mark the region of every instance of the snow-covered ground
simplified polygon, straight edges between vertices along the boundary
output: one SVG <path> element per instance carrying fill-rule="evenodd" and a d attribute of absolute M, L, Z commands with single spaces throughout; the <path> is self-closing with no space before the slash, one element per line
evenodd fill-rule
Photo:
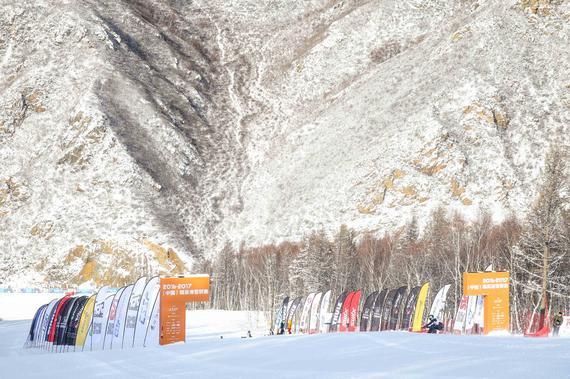
<path fill-rule="evenodd" d="M 60 293 L 0 293 L 0 320 L 28 320 L 32 318 L 39 307 L 44 304 L 48 303 L 52 300 L 64 296 Z"/>
<path fill-rule="evenodd" d="M 405 332 L 359 333 L 310 335 L 264 336 L 265 323 L 261 314 L 253 312 L 209 311 L 189 311 L 187 315 L 187 343 L 153 348 L 57 354 L 22 348 L 29 326 L 30 320 L 5 320 L 0 323 L 0 378 L 80 378 L 93 377 L 132 378 L 182 377 L 201 378 L 371 378 L 379 377 L 398 378 L 470 377 L 505 378 L 570 377 L 570 339 L 530 339 L 518 337 L 491 337 L 414 334 Z M 251 329 L 254 338 L 240 338 L 246 334 Z"/>

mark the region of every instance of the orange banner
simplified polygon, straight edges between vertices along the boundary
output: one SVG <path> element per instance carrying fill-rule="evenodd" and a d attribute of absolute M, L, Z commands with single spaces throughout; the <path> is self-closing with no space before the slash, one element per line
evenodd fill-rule
<path fill-rule="evenodd" d="M 172 343 L 185 341 L 185 333 L 186 303 L 191 302 L 201 302 L 209 300 L 210 278 L 208 275 L 193 276 L 178 278 L 160 278 L 160 344 L 163 345 Z"/>
<path fill-rule="evenodd" d="M 509 313 L 510 291 L 509 293 L 510 281 L 510 276 L 509 272 L 477 272 L 473 273 L 463 273 L 463 296 L 484 296 L 484 332 L 487 334 L 493 331 L 508 331 L 510 322 Z"/>
<path fill-rule="evenodd" d="M 463 274 L 463 296 L 476 296 L 494 294 L 504 294 L 509 292 L 509 282 L 510 276 L 509 272 L 493 272 L 471 272 Z"/>

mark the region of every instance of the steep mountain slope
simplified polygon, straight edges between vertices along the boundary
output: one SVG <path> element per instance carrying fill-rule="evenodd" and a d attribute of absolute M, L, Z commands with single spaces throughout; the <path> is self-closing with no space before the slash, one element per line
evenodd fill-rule
<path fill-rule="evenodd" d="M 568 3 L 554 7 L 550 15 L 537 16 L 524 12 L 517 3 L 479 2 L 387 2 L 366 3 L 329 27 L 323 40 L 302 57 L 291 62 L 297 69 L 287 73 L 274 91 L 278 109 L 290 110 L 278 123 L 286 125 L 276 136 L 266 132 L 259 140 L 275 142 L 267 151 L 267 155 L 244 182 L 245 209 L 233 235 L 246 234 L 255 244 L 273 236 L 298 237 L 306 229 L 345 223 L 368 229 L 386 229 L 410 219 L 414 213 L 422 220 L 437 206 L 443 205 L 473 216 L 482 208 L 489 208 L 499 219 L 504 212 L 525 210 L 534 195 L 533 187 L 545 152 L 554 141 L 568 145 L 567 127 L 570 116 L 568 78 Z"/>
<path fill-rule="evenodd" d="M 225 241 L 256 243 L 299 238 L 310 229 L 347 224 L 361 230 L 385 230 L 399 226 L 415 214 L 421 220 L 440 204 L 473 216 L 486 207 L 499 218 L 507 211 L 524 212 L 534 195 L 533 190 L 544 154 L 553 142 L 569 145 L 570 97 L 570 2 L 564 1 L 403 0 L 282 2 L 238 1 L 25 1 L 16 3 L 2 0 L 0 14 L 0 283 L 111 281 L 118 284 L 142 273 L 184 272 L 198 255 L 215 253 Z"/>
<path fill-rule="evenodd" d="M 160 14 L 170 24 L 180 23 L 167 36 L 145 10 L 134 4 L 69 1 L 4 5 L 2 15 L 4 50 L 2 85 L 2 238 L 4 249 L 4 275 L 33 271 L 48 272 L 50 281 L 69 280 L 69 274 L 77 281 L 92 279 L 99 282 L 118 276 L 121 281 L 133 276 L 183 266 L 174 250 L 184 259 L 196 250 L 187 232 L 193 228 L 207 230 L 208 224 L 218 219 L 216 198 L 232 198 L 232 179 L 239 168 L 233 130 L 225 125 L 234 123 L 221 95 L 226 85 L 218 72 L 216 53 L 207 49 L 214 42 L 185 27 L 187 22 L 170 9 Z M 73 265 L 72 273 L 58 271 L 64 263 Z M 120 276 L 113 271 L 118 265 L 124 272 Z"/>

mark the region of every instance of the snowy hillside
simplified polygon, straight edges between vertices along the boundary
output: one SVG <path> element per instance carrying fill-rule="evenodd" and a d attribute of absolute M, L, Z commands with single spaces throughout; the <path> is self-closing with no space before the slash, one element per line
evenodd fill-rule
<path fill-rule="evenodd" d="M 0 0 L 0 284 L 121 284 L 134 281 L 140 274 L 186 272 L 196 257 L 215 253 L 227 241 L 252 245 L 297 238 L 316 228 L 334 229 L 344 223 L 359 230 L 385 231 L 400 226 L 414 215 L 421 221 L 439 205 L 473 216 L 486 207 L 499 219 L 509 211 L 523 214 L 534 197 L 534 186 L 545 154 L 552 142 L 570 145 L 570 2 L 566 0 L 495 0 L 269 1 L 193 1 Z"/>
<path fill-rule="evenodd" d="M 364 378 L 388 377 L 393 378 L 513 378 L 566 377 L 570 369 L 570 346 L 567 339 L 534 339 L 518 337 L 489 337 L 417 334 L 405 332 L 337 333 L 315 335 L 263 336 L 260 328 L 254 328 L 263 323 L 244 312 L 216 311 L 194 311 L 187 314 L 187 343 L 160 347 L 91 352 L 63 353 L 49 353 L 42 350 L 26 350 L 22 348 L 30 321 L 0 321 L 0 378 L 32 378 L 49 376 L 61 378 L 92 377 L 150 378 L 163 377 L 220 378 Z M 247 329 L 252 329 L 253 338 L 240 338 L 246 335 Z"/>

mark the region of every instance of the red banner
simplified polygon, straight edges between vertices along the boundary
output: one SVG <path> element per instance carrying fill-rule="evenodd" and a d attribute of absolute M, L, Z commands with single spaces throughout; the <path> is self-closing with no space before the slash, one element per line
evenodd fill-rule
<path fill-rule="evenodd" d="M 342 308 L 340 320 L 338 327 L 338 331 L 341 332 L 346 332 L 348 328 L 349 322 L 350 306 L 351 308 L 352 299 L 354 296 L 356 292 L 350 292 L 344 301 Z"/>
<path fill-rule="evenodd" d="M 70 300 L 70 296 L 65 296 L 65 297 L 61 299 L 58 305 L 54 314 L 50 330 L 48 337 L 48 342 L 54 342 L 57 323 L 58 318 L 60 314 L 66 303 Z"/>
<path fill-rule="evenodd" d="M 348 332 L 352 332 L 356 331 L 357 322 L 358 317 L 357 317 L 359 309 L 360 301 L 362 293 L 362 292 L 363 291 L 359 290 L 354 293 L 350 306 Z"/>

